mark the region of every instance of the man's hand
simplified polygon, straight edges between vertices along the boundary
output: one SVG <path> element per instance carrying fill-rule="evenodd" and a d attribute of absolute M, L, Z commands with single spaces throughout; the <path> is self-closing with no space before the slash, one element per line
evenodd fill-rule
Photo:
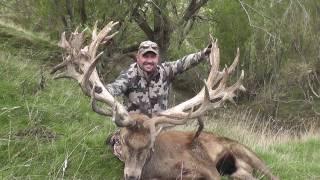
<path fill-rule="evenodd" d="M 95 93 L 101 94 L 100 93 L 102 92 L 102 88 L 98 86 L 95 86 L 95 90 L 94 88 Z"/>
<path fill-rule="evenodd" d="M 202 51 L 205 56 L 207 56 L 211 53 L 211 49 L 212 45 L 211 42 L 207 47 L 202 50 L 204 51 Z"/>

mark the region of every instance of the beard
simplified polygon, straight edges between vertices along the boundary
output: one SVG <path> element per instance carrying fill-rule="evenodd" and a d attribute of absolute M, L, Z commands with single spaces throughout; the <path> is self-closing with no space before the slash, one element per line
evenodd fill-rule
<path fill-rule="evenodd" d="M 143 64 L 143 68 L 142 69 L 147 72 L 149 73 L 154 71 L 156 64 L 154 63 L 146 62 L 144 63 Z"/>
<path fill-rule="evenodd" d="M 150 62 L 147 62 L 143 63 L 143 66 L 150 65 L 151 66 L 155 66 L 155 63 Z"/>

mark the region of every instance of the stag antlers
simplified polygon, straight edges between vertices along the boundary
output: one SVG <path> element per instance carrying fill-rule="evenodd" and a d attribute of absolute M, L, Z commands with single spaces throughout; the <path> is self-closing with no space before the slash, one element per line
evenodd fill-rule
<path fill-rule="evenodd" d="M 97 34 L 97 22 L 95 25 L 92 34 L 92 39 L 90 44 L 86 46 L 83 45 L 84 41 L 84 30 L 80 33 L 76 29 L 67 40 L 64 32 L 58 45 L 65 50 L 65 56 L 63 62 L 54 67 L 51 73 L 61 70 L 62 72 L 54 77 L 55 79 L 60 78 L 70 78 L 77 81 L 85 95 L 91 97 L 92 109 L 99 114 L 107 116 L 113 116 L 113 119 L 117 126 L 122 127 L 134 126 L 137 122 L 132 119 L 124 106 L 120 103 L 108 92 L 99 78 L 96 68 L 96 65 L 103 52 L 96 55 L 99 45 L 110 40 L 118 32 L 108 35 L 117 23 L 110 22 Z M 152 145 L 158 132 L 160 132 L 159 125 L 169 124 L 170 125 L 178 125 L 186 123 L 188 119 L 193 119 L 198 118 L 203 115 L 206 111 L 219 107 L 227 100 L 234 103 L 235 91 L 240 90 L 244 91 L 245 89 L 242 84 L 244 76 L 243 70 L 240 77 L 237 82 L 230 86 L 227 86 L 227 81 L 231 73 L 233 73 L 239 61 L 239 48 L 233 63 L 229 68 L 224 68 L 221 72 L 219 69 L 220 58 L 218 42 L 211 37 L 212 43 L 211 53 L 209 57 L 211 66 L 211 69 L 207 80 L 204 82 L 205 86 L 196 96 L 161 113 L 144 123 L 144 127 L 149 129 L 151 134 Z M 112 108 L 112 111 L 107 111 L 97 106 L 96 100 L 102 102 Z M 101 88 L 99 93 L 95 91 L 96 87 Z"/>

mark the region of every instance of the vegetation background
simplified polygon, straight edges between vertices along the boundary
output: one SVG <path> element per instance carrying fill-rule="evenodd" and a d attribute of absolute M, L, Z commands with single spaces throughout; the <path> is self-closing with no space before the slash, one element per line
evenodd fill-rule
<path fill-rule="evenodd" d="M 210 33 L 219 39 L 222 64 L 230 64 L 234 57 L 236 48 L 240 47 L 241 55 L 238 73 L 242 68 L 245 72 L 245 86 L 248 91 L 238 96 L 236 107 L 229 105 L 211 113 L 206 122 L 206 129 L 240 141 L 255 150 L 281 179 L 320 179 L 320 143 L 319 139 L 320 107 L 320 1 L 314 0 L 135 0 L 0 0 L 0 147 L 0 179 L 121 179 L 122 165 L 105 145 L 105 138 L 116 129 L 112 122 L 91 112 L 88 98 L 84 97 L 77 84 L 67 80 L 53 81 L 49 72 L 53 65 L 61 61 L 61 50 L 56 46 L 61 34 L 65 30 L 69 35 L 78 25 L 81 30 L 87 28 L 88 36 L 96 20 L 100 28 L 111 20 L 119 21 L 118 34 L 111 43 L 101 49 L 105 52 L 99 67 L 99 72 L 106 83 L 111 81 L 128 65 L 133 62 L 133 58 L 139 43 L 144 40 L 149 39 L 157 42 L 161 48 L 162 59 L 168 61 L 175 60 L 186 54 L 198 51 L 207 46 Z M 203 63 L 175 80 L 172 94 L 173 104 L 191 96 L 201 88 L 201 79 L 205 78 L 208 65 Z M 195 125 L 191 124 L 181 128 L 193 130 Z"/>

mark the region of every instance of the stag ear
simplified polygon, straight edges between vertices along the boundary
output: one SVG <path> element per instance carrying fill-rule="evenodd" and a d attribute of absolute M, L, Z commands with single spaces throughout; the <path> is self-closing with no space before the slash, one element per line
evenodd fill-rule
<path fill-rule="evenodd" d="M 156 137 L 158 134 L 156 130 L 156 126 L 154 121 L 152 120 L 146 120 L 148 121 L 144 121 L 143 124 L 144 128 L 149 129 L 150 133 L 150 143 L 149 148 L 153 149 L 151 150 L 154 151 L 154 144 Z"/>

